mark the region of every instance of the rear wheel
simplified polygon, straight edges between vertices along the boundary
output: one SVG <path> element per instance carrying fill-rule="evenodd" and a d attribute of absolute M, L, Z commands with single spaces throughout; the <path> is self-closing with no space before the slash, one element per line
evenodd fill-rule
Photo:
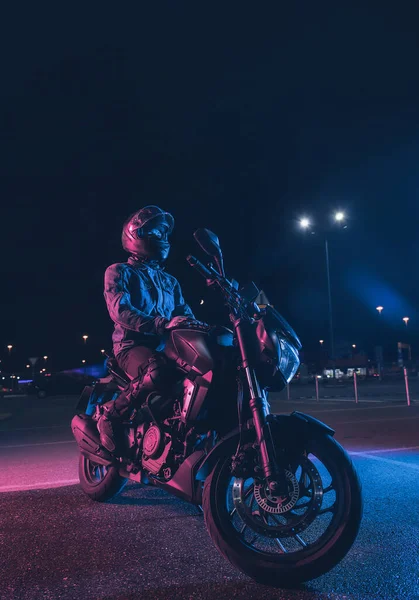
<path fill-rule="evenodd" d="M 83 491 L 87 495 L 93 500 L 100 502 L 104 502 L 116 496 L 124 487 L 128 480 L 120 475 L 119 475 L 117 467 L 111 465 L 107 466 L 95 463 L 80 453 L 79 464 L 79 474 L 80 484 Z"/>
<path fill-rule="evenodd" d="M 361 486 L 351 460 L 345 450 L 330 436 L 325 436 L 308 442 L 298 461 L 285 472 L 288 485 L 288 493 L 281 497 L 274 497 L 259 479 L 234 477 L 231 472 L 231 456 L 220 459 L 205 482 L 203 497 L 204 516 L 209 533 L 220 553 L 236 567 L 260 583 L 280 587 L 284 587 L 315 578 L 332 569 L 348 552 L 357 536 L 362 516 Z"/>

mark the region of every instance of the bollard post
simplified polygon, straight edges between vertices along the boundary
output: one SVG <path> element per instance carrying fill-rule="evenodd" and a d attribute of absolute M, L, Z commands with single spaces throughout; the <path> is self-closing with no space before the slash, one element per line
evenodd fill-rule
<path fill-rule="evenodd" d="M 316 394 L 316 400 L 319 401 L 319 386 L 318 377 L 317 374 L 315 378 Z"/>
<path fill-rule="evenodd" d="M 290 385 L 288 382 L 287 387 L 287 399 L 290 400 Z"/>
<path fill-rule="evenodd" d="M 407 369 L 405 366 L 403 370 L 404 372 L 405 386 L 406 390 L 407 404 L 409 406 L 411 405 L 410 398 L 409 385 L 408 380 L 408 376 Z"/>
<path fill-rule="evenodd" d="M 357 379 L 357 374 L 355 370 L 354 373 L 354 385 L 355 399 L 355 403 L 358 404 L 358 396 Z"/>

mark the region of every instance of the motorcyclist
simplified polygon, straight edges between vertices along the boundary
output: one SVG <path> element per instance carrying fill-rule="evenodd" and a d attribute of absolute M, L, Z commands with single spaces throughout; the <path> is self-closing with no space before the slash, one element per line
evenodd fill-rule
<path fill-rule="evenodd" d="M 118 453 L 118 436 L 122 420 L 132 414 L 133 408 L 140 412 L 137 418 L 145 417 L 147 410 L 140 408 L 150 393 L 155 392 L 154 410 L 161 411 L 171 401 L 167 393 L 175 378 L 174 364 L 162 353 L 168 331 L 178 327 L 196 327 L 207 329 L 207 325 L 196 320 L 191 309 L 185 302 L 178 281 L 164 270 L 162 266 L 170 251 L 169 236 L 174 226 L 173 216 L 157 206 L 149 205 L 135 212 L 125 221 L 122 231 L 122 246 L 130 255 L 126 263 L 116 263 L 106 269 L 104 281 L 104 294 L 109 314 L 114 323 L 113 342 L 113 351 L 118 364 L 132 379 L 130 385 L 116 399 L 105 403 L 97 424 L 100 435 L 101 444 L 111 452 Z"/>

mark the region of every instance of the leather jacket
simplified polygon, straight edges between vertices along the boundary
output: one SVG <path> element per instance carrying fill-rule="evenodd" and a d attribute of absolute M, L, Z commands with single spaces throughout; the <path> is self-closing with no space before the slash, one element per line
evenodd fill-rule
<path fill-rule="evenodd" d="M 116 357 L 123 351 L 133 346 L 142 345 L 158 350 L 164 348 L 164 340 L 165 324 L 172 318 L 176 316 L 194 316 L 192 311 L 183 298 L 179 282 L 171 275 L 158 266 L 139 262 L 130 256 L 127 263 L 117 263 L 110 266 L 105 270 L 104 285 L 104 296 L 109 314 L 114 323 L 114 331 L 112 337 L 114 353 Z"/>

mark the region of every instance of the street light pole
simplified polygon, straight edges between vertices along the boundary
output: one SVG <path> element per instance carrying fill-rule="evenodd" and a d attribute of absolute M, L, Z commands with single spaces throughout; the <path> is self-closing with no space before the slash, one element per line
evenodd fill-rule
<path fill-rule="evenodd" d="M 333 321 L 332 304 L 331 290 L 330 275 L 330 268 L 329 253 L 328 240 L 325 236 L 325 245 L 326 265 L 327 275 L 328 295 L 329 317 L 329 326 L 330 344 L 331 356 L 332 362 L 335 358 L 334 339 Z"/>
<path fill-rule="evenodd" d="M 409 361 L 411 361 L 411 346 L 409 342 L 410 342 L 410 337 L 406 332 L 406 338 L 407 342 L 406 342 L 408 349 L 409 357 Z M 408 326 L 408 321 L 411 319 L 407 316 L 402 319 L 404 322 L 407 329 Z"/>
<path fill-rule="evenodd" d="M 327 277 L 328 305 L 330 347 L 330 357 L 333 369 L 333 376 L 335 376 L 335 349 L 334 334 L 333 321 L 332 300 L 330 276 L 330 266 L 329 249 L 327 233 L 323 228 L 325 243 L 326 271 Z M 345 221 L 346 217 L 344 212 L 339 211 L 334 214 L 333 218 L 335 222 L 342 224 L 344 228 L 346 228 Z M 310 219 L 306 217 L 300 218 L 300 226 L 302 229 L 309 230 L 313 227 Z M 310 232 L 314 234 L 314 231 Z"/>
<path fill-rule="evenodd" d="M 381 314 L 384 308 L 382 305 L 375 307 L 379 315 L 379 321 L 378 346 L 376 346 L 376 357 L 379 377 L 379 381 L 382 381 L 383 375 L 384 351 L 384 338 L 382 330 L 382 319 Z"/>

